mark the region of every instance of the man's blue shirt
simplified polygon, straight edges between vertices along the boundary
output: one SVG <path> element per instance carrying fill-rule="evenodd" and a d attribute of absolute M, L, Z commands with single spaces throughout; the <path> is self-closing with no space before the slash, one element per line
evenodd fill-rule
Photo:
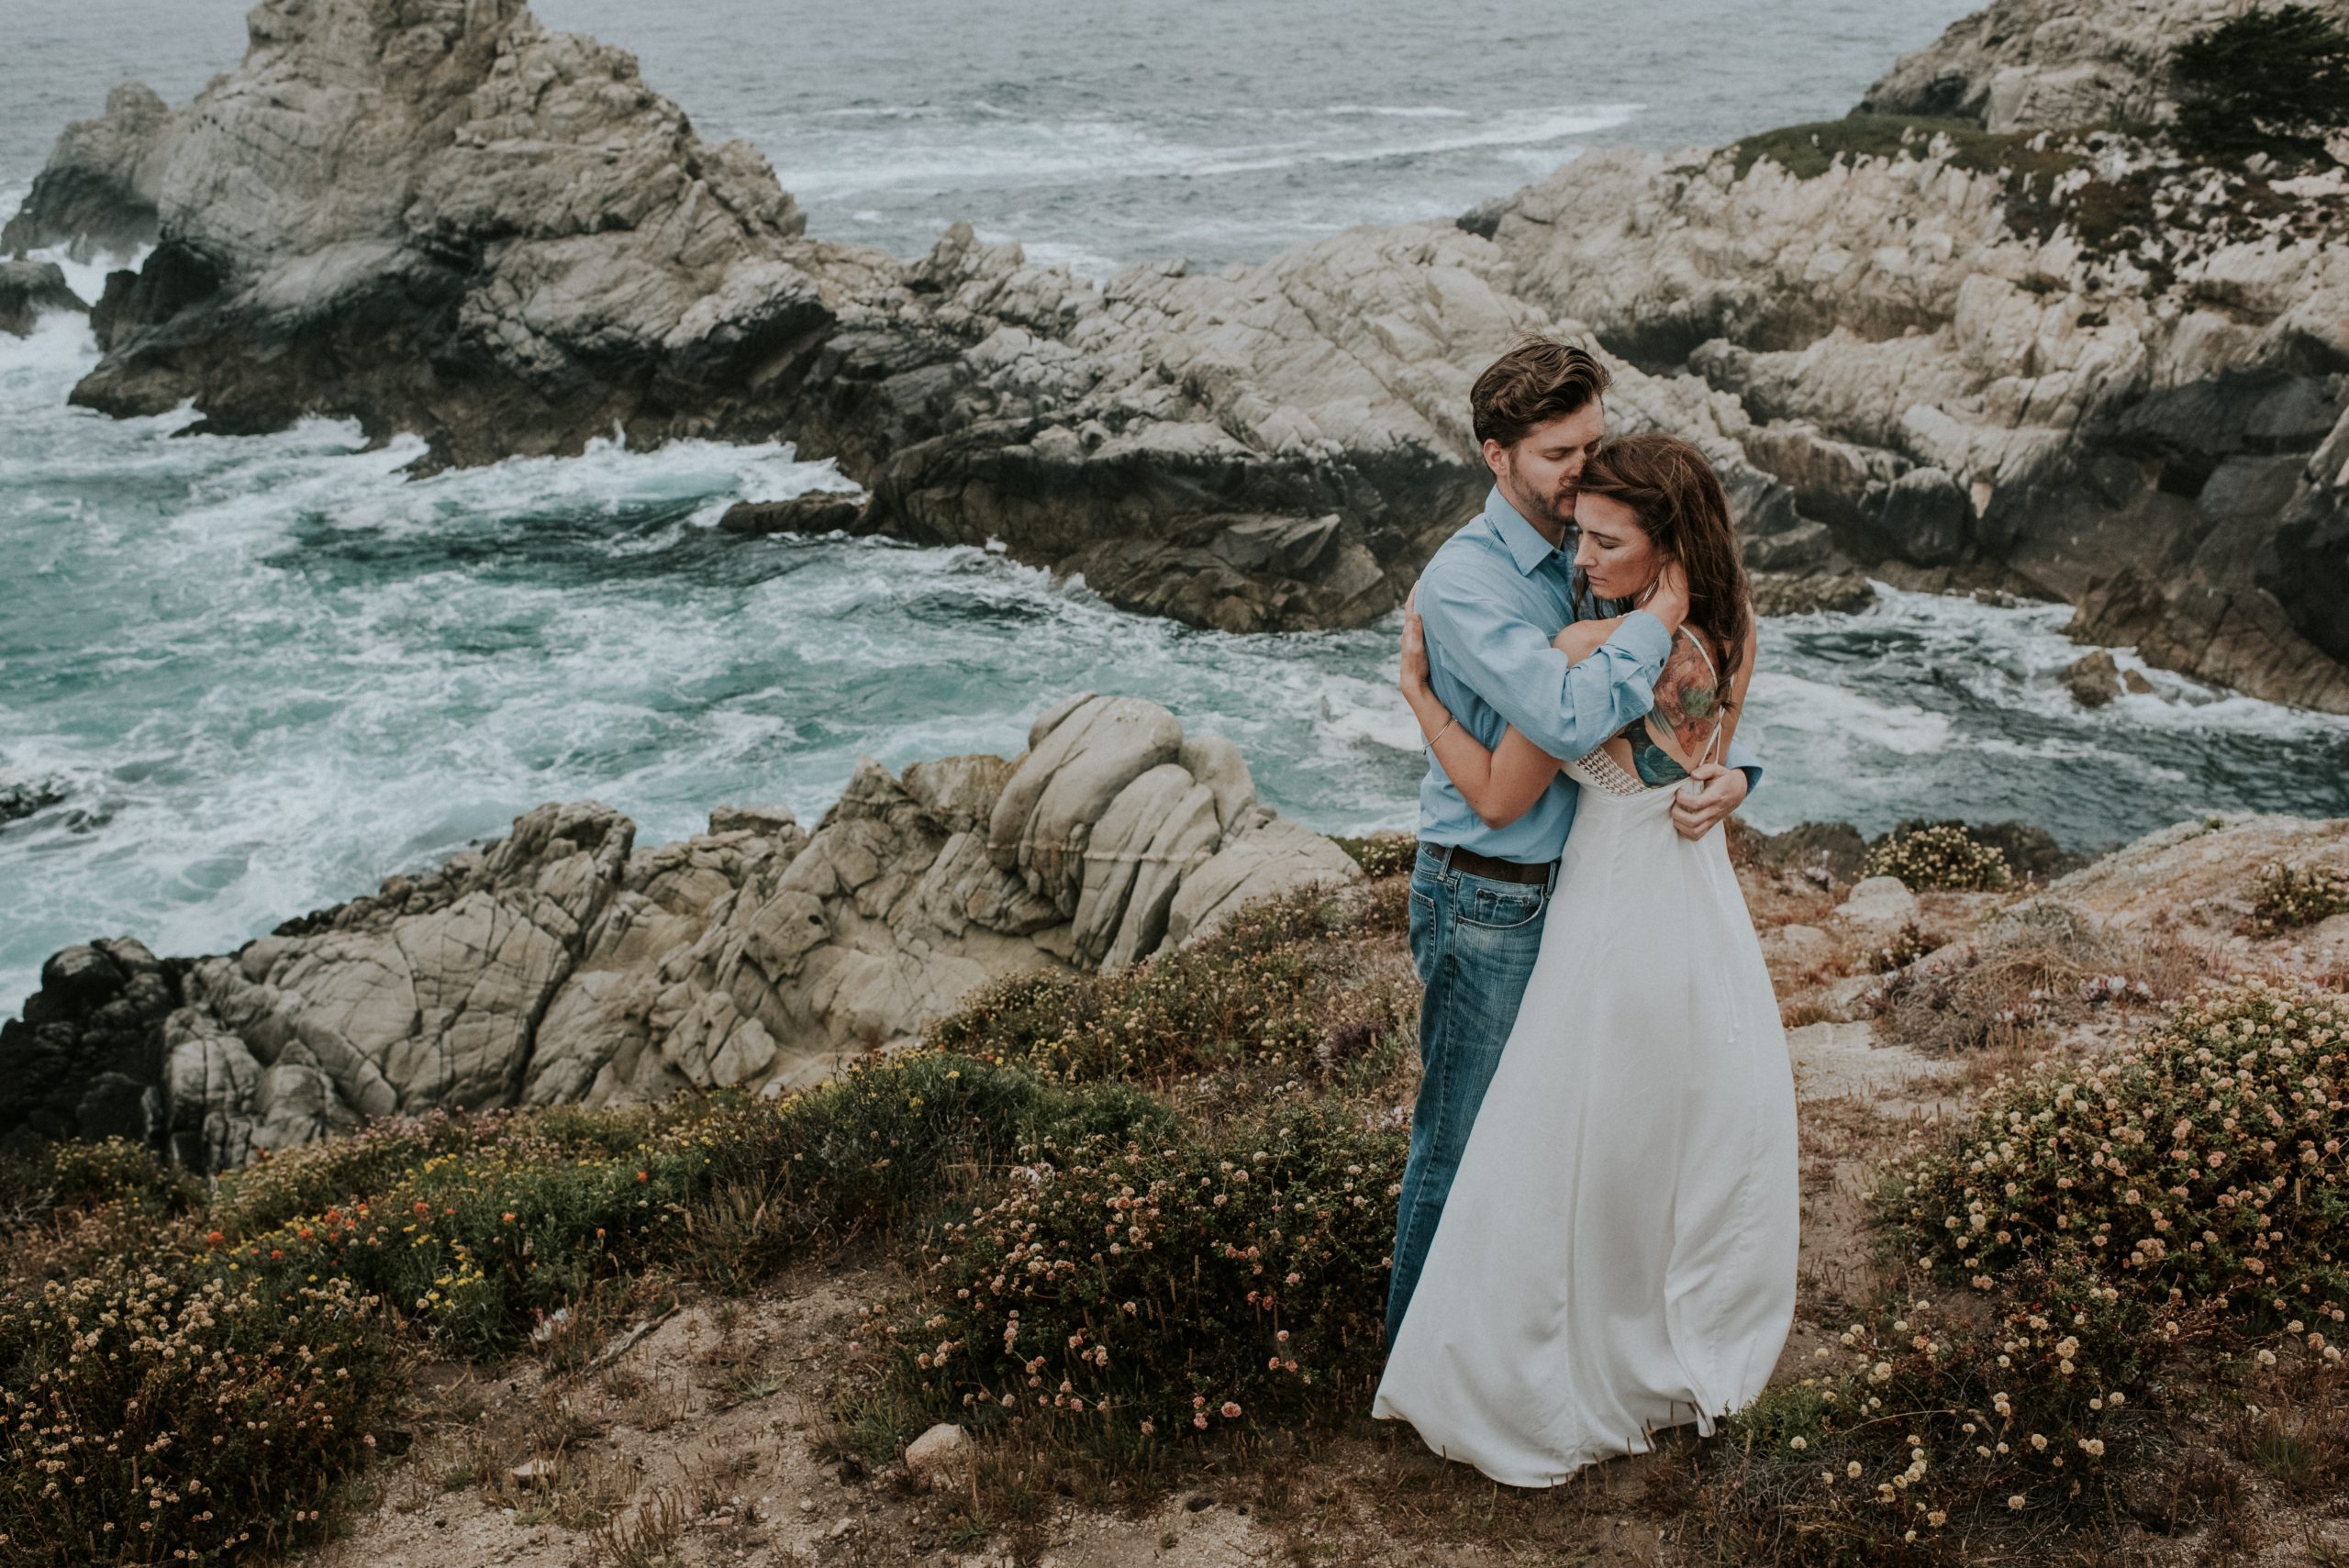
<path fill-rule="evenodd" d="M 1464 728 L 1492 750 L 1512 725 L 1551 756 L 1568 760 L 1585 755 L 1653 707 L 1653 684 L 1671 648 L 1671 636 L 1654 616 L 1634 609 L 1601 648 L 1573 666 L 1550 641 L 1575 617 L 1570 553 L 1555 549 L 1494 488 L 1483 512 L 1440 547 L 1419 580 L 1417 607 L 1424 621 L 1433 691 Z M 1420 794 L 1419 840 L 1523 863 L 1542 863 L 1561 854 L 1575 812 L 1579 786 L 1562 773 L 1525 814 L 1503 828 L 1486 827 L 1436 762 L 1431 751 Z M 1742 744 L 1734 744 L 1728 762 L 1747 770 L 1750 784 L 1759 784 L 1760 765 Z"/>

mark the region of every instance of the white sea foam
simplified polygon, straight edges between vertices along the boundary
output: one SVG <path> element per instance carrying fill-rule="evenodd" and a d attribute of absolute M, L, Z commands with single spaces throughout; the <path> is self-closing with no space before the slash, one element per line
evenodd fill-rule
<path fill-rule="evenodd" d="M 164 951 L 211 951 L 439 859 L 543 800 L 597 797 L 635 817 L 642 844 L 692 832 L 720 802 L 779 802 L 813 819 L 868 753 L 891 766 L 965 751 L 1016 753 L 1036 711 L 1079 689 L 1148 695 L 1241 746 L 1267 801 L 1330 831 L 1408 824 L 1420 765 L 1415 726 L 1391 687 L 1393 629 L 1245 639 L 1122 615 L 1085 590 L 983 550 L 918 550 L 874 539 L 733 539 L 712 527 L 727 504 L 840 484 L 787 446 L 618 448 L 404 481 L 414 440 L 370 452 L 350 422 L 316 420 L 262 439 L 176 438 L 192 411 L 117 422 L 63 402 L 97 357 L 86 323 L 62 315 L 0 345 L 0 553 L 17 593 L 0 597 L 0 769 L 62 780 L 69 800 L 0 829 L 0 1010 L 27 995 L 48 951 L 93 935 L 135 933 Z M 1578 58 L 1575 80 L 1603 105 L 1546 105 L 1493 90 L 1488 47 L 1410 12 L 1363 21 L 1394 47 L 1323 52 L 1320 34 L 1272 17 L 1234 45 L 1176 27 L 1138 49 L 1228 50 L 1206 69 L 1264 55 L 1346 85 L 1335 105 L 1105 61 L 1101 32 L 1026 2 L 924 20 L 880 78 L 858 28 L 816 37 L 787 95 L 740 56 L 760 16 L 720 0 L 681 20 L 609 0 L 546 0 L 540 14 L 643 52 L 647 79 L 707 125 L 752 138 L 824 229 L 915 252 L 958 217 L 1089 276 L 1119 261 L 1181 252 L 1215 266 L 1351 225 L 1453 213 L 1615 133 L 1660 146 L 1814 117 L 1973 2 L 1855 11 L 1832 37 L 1718 40 L 1729 11 L 1668 1 L 1655 23 L 1707 56 Z M 1772 623 L 1746 723 L 1768 772 L 1746 815 L 1765 826 L 1843 817 L 1873 830 L 1910 814 L 2023 817 L 2087 846 L 2210 807 L 2343 811 L 2344 724 L 2210 692 L 2156 671 L 2154 693 L 2083 713 L 2063 687 L 2063 613 L 1891 594 L 1873 615 Z M 7 170 L 6 211 L 56 132 L 44 123 Z M 120 68 L 108 41 L 87 66 L 91 109 Z M 68 280 L 94 300 L 107 267 L 73 263 Z"/>
<path fill-rule="evenodd" d="M 1233 146 L 1173 138 L 1134 123 L 1100 117 L 1055 121 L 1008 118 L 999 126 L 941 126 L 935 140 L 899 135 L 879 145 L 841 147 L 850 162 L 802 162 L 792 170 L 792 186 L 803 200 L 831 201 L 906 186 L 961 188 L 1004 183 L 1101 183 L 1141 178 L 1205 178 L 1318 165 L 1338 165 L 1429 157 L 1474 150 L 1542 147 L 1623 126 L 1641 111 L 1638 104 L 1601 104 L 1509 110 L 1485 116 L 1324 111 L 1318 117 L 1474 121 L 1475 128 L 1369 140 L 1288 139 Z"/>

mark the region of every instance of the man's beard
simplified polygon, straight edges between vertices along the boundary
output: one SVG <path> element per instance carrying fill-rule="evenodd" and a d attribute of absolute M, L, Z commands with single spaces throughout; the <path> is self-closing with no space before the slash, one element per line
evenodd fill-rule
<path fill-rule="evenodd" d="M 1532 507 L 1527 520 L 1548 523 L 1570 535 L 1575 530 L 1575 500 L 1578 491 L 1575 486 L 1543 495 L 1532 491 L 1523 481 L 1513 462 L 1510 470 L 1510 498 L 1521 510 Z"/>

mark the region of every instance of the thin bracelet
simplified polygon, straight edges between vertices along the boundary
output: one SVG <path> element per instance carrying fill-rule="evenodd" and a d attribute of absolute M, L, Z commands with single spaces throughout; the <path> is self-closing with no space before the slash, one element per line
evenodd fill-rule
<path fill-rule="evenodd" d="M 1431 751 L 1447 732 L 1457 724 L 1456 715 L 1448 717 L 1447 724 L 1440 729 L 1431 740 L 1429 744 Z"/>

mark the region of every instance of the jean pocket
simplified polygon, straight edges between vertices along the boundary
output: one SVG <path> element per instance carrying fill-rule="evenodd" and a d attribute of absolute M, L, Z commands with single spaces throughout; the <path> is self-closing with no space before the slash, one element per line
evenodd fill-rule
<path fill-rule="evenodd" d="M 1542 915 L 1547 898 L 1540 887 L 1520 884 L 1473 883 L 1464 880 L 1455 917 L 1461 924 L 1493 929 L 1510 929 L 1527 925 Z"/>
<path fill-rule="evenodd" d="M 1423 986 L 1431 983 L 1437 943 L 1437 905 L 1431 894 L 1413 885 L 1408 894 L 1408 921 L 1409 947 L 1414 965 Z"/>

